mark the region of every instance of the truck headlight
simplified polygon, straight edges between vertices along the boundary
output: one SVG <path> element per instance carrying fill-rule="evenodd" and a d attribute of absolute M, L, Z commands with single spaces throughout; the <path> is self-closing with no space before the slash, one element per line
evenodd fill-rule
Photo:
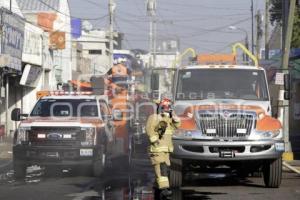
<path fill-rule="evenodd" d="M 17 130 L 16 141 L 15 139 L 16 145 L 21 144 L 24 142 L 26 142 L 28 139 L 28 131 L 31 129 L 27 128 L 21 127 Z"/>
<path fill-rule="evenodd" d="M 255 131 L 253 135 L 252 133 L 249 138 L 250 139 L 271 139 L 276 137 L 280 134 L 280 130 L 275 130 L 271 131 Z"/>
<path fill-rule="evenodd" d="M 95 135 L 96 129 L 93 127 L 90 127 L 86 128 L 82 128 L 82 129 L 85 133 L 85 141 L 80 143 L 82 144 L 81 145 L 85 146 L 89 146 L 97 144 L 96 143 L 96 133 Z"/>

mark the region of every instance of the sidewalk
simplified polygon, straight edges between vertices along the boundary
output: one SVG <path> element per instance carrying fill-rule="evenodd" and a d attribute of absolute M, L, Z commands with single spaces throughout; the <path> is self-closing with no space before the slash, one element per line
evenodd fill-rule
<path fill-rule="evenodd" d="M 293 160 L 291 161 L 284 161 L 283 164 L 283 171 L 288 172 L 295 173 L 299 175 L 300 175 L 300 160 Z"/>
<path fill-rule="evenodd" d="M 294 167 L 295 167 L 300 170 L 300 160 L 295 160 L 291 161 L 287 161 L 285 162 L 289 164 Z"/>
<path fill-rule="evenodd" d="M 9 168 L 12 163 L 12 143 L 11 139 L 4 139 L 4 140 L 0 142 L 0 172 L 1 172 Z"/>

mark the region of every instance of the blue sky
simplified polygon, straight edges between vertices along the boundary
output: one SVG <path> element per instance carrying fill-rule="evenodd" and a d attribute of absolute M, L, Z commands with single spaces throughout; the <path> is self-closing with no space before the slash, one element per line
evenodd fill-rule
<path fill-rule="evenodd" d="M 199 52 L 229 52 L 229 44 L 236 41 L 244 41 L 245 36 L 245 32 L 237 30 L 230 30 L 228 26 L 235 26 L 246 30 L 249 35 L 249 42 L 251 42 L 251 15 L 250 10 L 251 0 L 161 0 L 157 0 L 157 7 L 158 29 L 157 33 L 159 38 L 179 38 L 181 49 L 189 47 L 195 48 Z M 125 34 L 124 46 L 129 49 L 136 48 L 148 49 L 149 37 L 149 18 L 146 12 L 146 0 L 115 0 L 117 5 L 115 18 L 116 24 L 115 28 Z M 72 16 L 87 18 L 95 18 L 104 16 L 108 14 L 108 0 L 69 0 Z M 106 29 L 108 26 L 108 17 L 103 18 L 92 22 L 96 28 Z M 263 14 L 265 0 L 254 0 L 254 12 L 260 9 Z"/>

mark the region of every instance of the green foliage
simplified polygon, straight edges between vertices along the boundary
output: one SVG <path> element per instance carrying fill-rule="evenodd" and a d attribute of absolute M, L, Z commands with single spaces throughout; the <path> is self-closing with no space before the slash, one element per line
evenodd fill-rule
<path fill-rule="evenodd" d="M 284 0 L 271 0 L 271 3 L 269 11 L 270 11 L 270 21 L 272 25 L 278 24 L 282 25 L 282 1 Z M 298 3 L 297 4 L 297 8 L 295 14 L 293 31 L 291 47 L 294 48 L 300 48 L 300 11 Z"/>
<path fill-rule="evenodd" d="M 282 0 L 271 0 L 270 3 L 271 1 L 270 10 L 269 8 L 270 16 L 270 21 L 272 25 L 277 24 L 275 23 L 280 23 L 281 25 L 282 21 Z"/>
<path fill-rule="evenodd" d="M 297 14 L 295 15 L 294 22 L 293 32 L 291 46 L 293 48 L 300 48 L 300 13 L 298 8 L 297 10 Z"/>

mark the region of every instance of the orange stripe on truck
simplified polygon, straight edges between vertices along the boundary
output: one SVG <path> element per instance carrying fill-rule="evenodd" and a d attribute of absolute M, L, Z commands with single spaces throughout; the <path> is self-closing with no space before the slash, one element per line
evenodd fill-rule
<path fill-rule="evenodd" d="M 265 116 L 261 119 L 257 121 L 256 129 L 259 131 L 273 131 L 278 130 L 282 128 L 282 126 L 279 120 L 276 119 L 266 115 L 267 116 Z"/>

